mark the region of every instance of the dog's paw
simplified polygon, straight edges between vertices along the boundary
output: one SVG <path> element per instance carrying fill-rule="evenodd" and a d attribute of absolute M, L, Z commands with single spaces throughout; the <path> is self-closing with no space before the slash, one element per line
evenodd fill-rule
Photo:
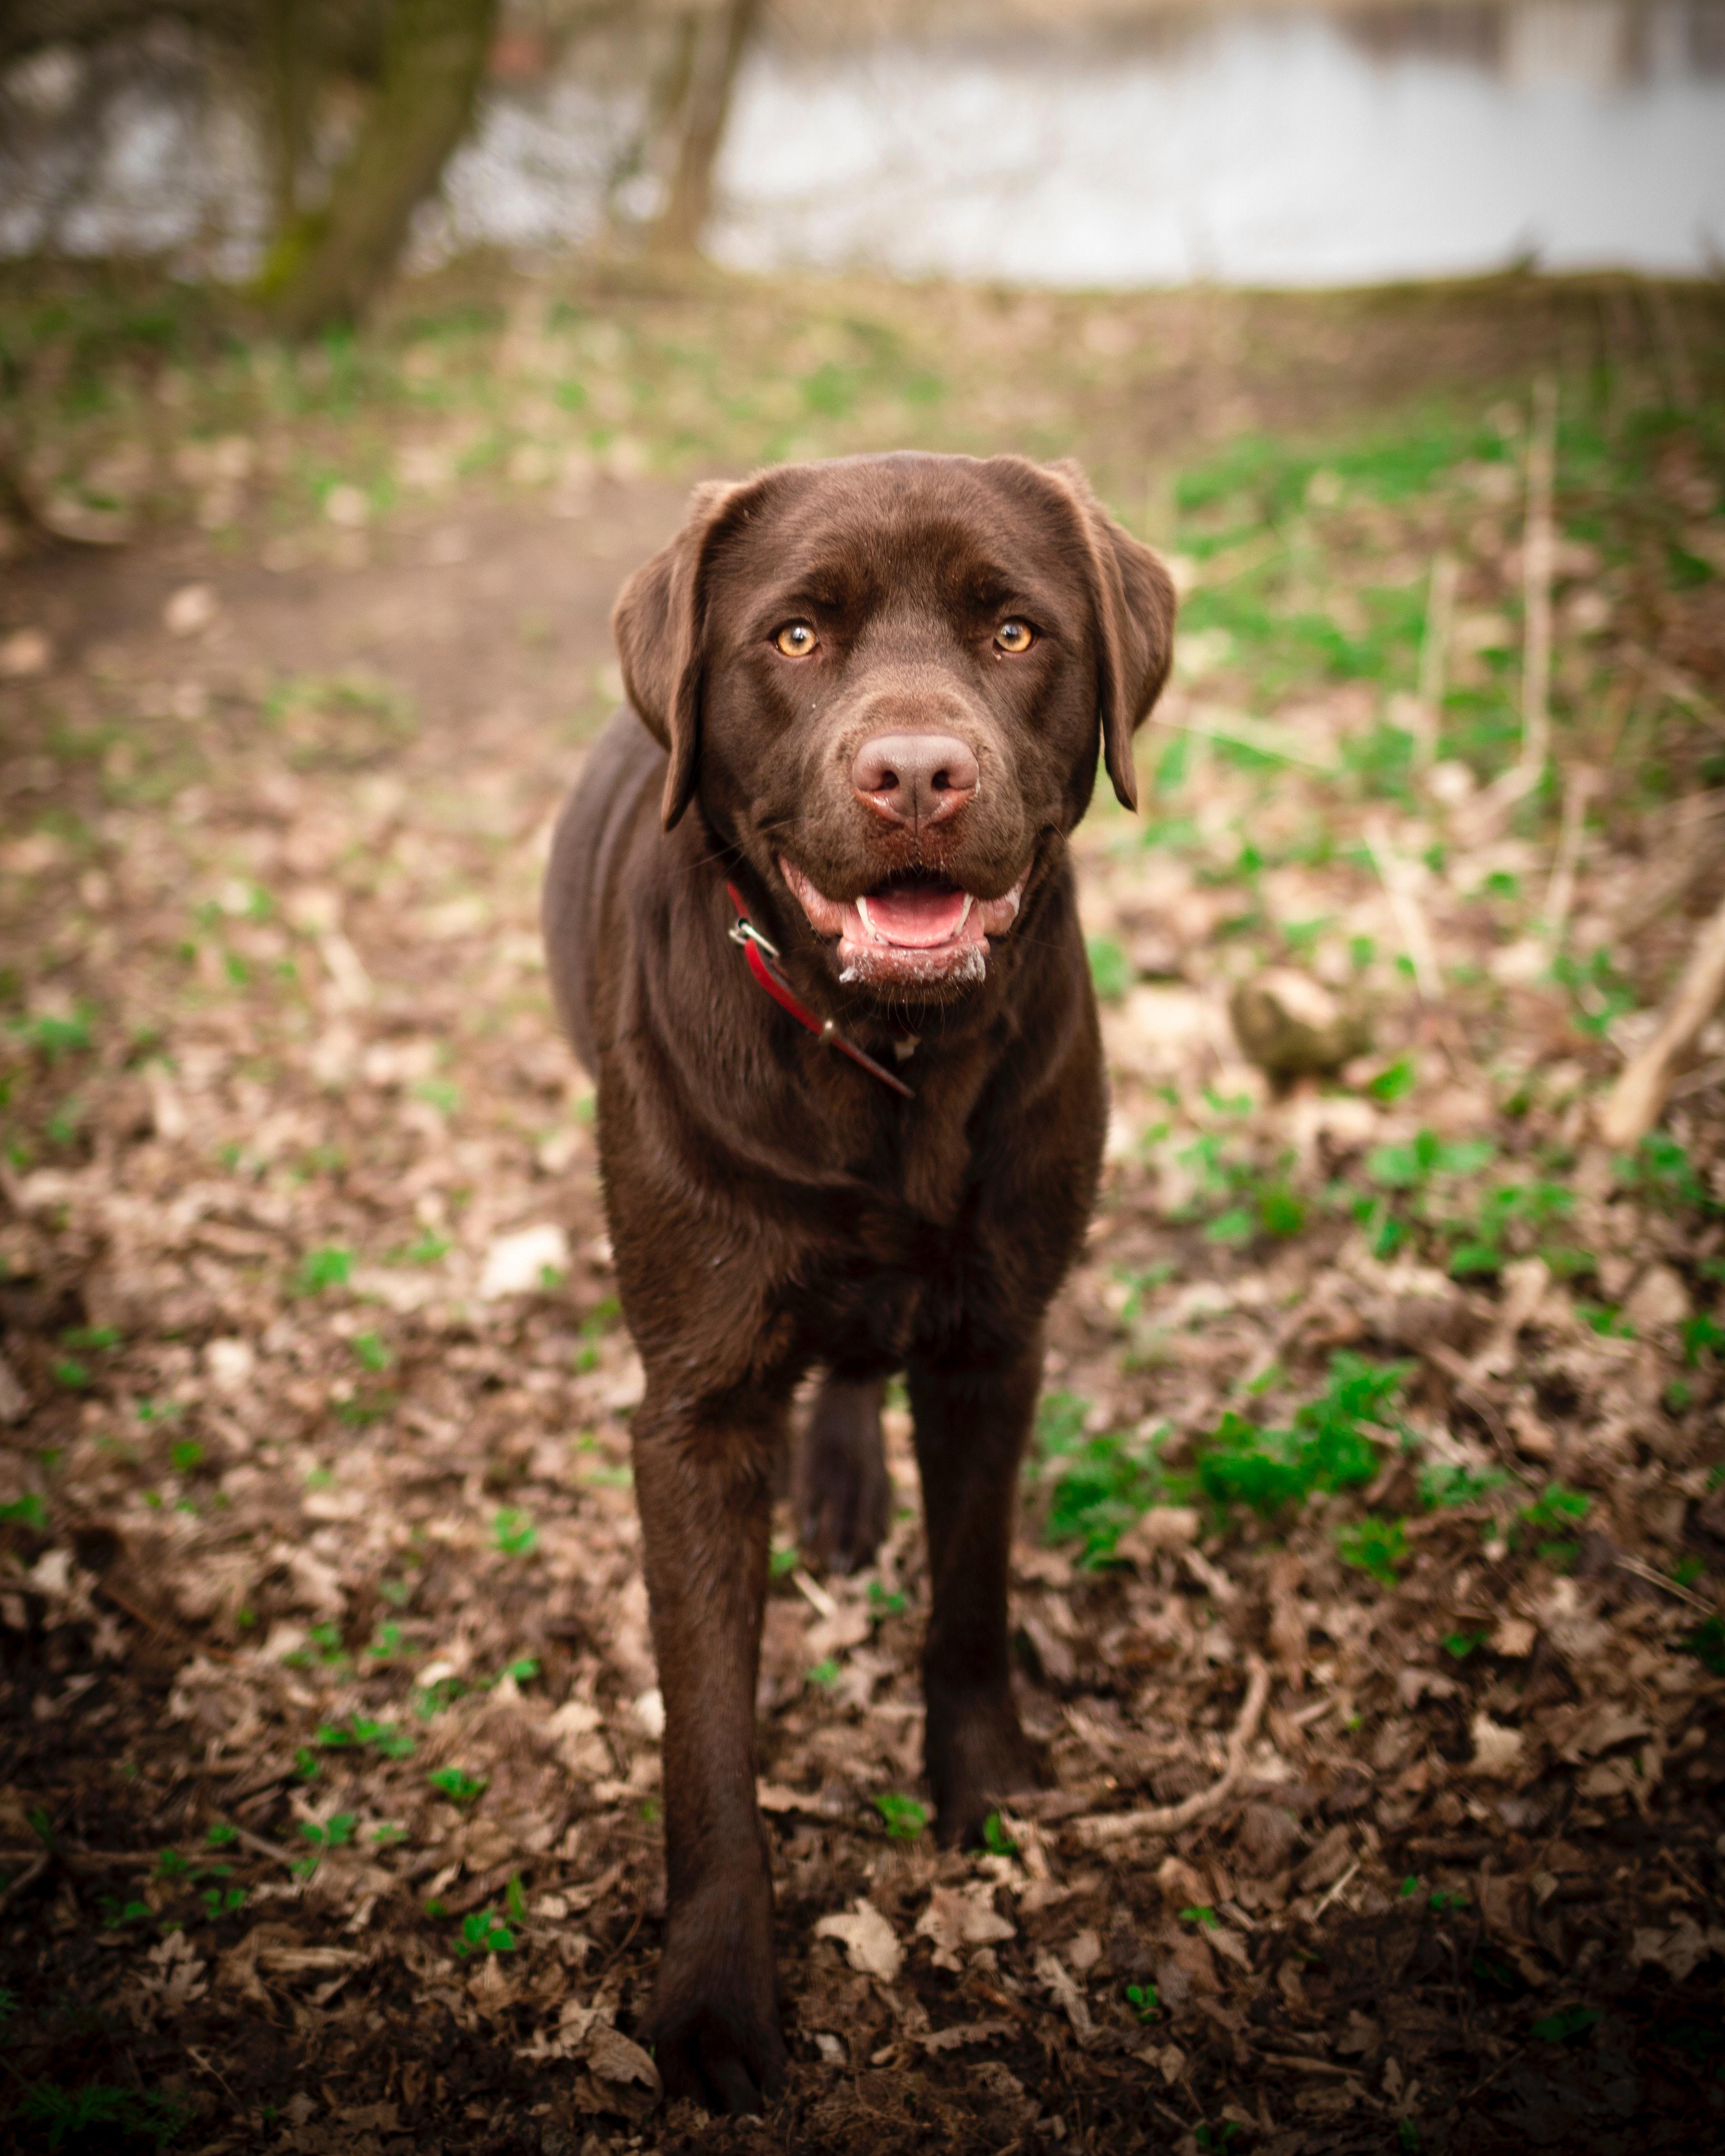
<path fill-rule="evenodd" d="M 741 2000 L 709 1994 L 655 2002 L 640 2041 L 650 2047 L 668 2103 L 689 2096 L 703 2109 L 725 2118 L 739 2118 L 763 2110 L 784 2086 L 785 2047 L 776 2009 L 765 2016 L 747 2012 Z"/>
<path fill-rule="evenodd" d="M 650 2013 L 639 2040 L 652 2049 L 667 2100 L 687 2097 L 716 2115 L 758 2113 L 783 2088 L 787 2055 L 776 2000 L 769 1912 L 737 1908 L 726 1921 L 717 1911 L 673 1918 Z"/>
<path fill-rule="evenodd" d="M 926 1743 L 927 1773 L 936 1798 L 937 1839 L 944 1845 L 968 1847 L 983 1844 L 988 1816 L 1012 1794 L 1036 1788 L 1039 1779 L 1036 1755 L 1023 1730 L 1009 1695 L 975 1699 L 943 1708 L 932 1694 L 929 1702 Z"/>
<path fill-rule="evenodd" d="M 852 1383 L 828 1379 L 817 1396 L 798 1446 L 793 1495 L 800 1548 L 806 1559 L 824 1570 L 842 1575 L 860 1570 L 871 1563 L 889 1525 L 891 1489 L 884 1455 L 880 1420 L 882 1388 L 877 1383 Z"/>

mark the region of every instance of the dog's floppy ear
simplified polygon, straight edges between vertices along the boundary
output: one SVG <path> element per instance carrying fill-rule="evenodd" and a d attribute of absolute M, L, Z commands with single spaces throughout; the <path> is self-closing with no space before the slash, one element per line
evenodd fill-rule
<path fill-rule="evenodd" d="M 695 793 L 704 667 L 704 572 L 708 554 L 730 499 L 742 490 L 725 482 L 707 482 L 693 490 L 687 521 L 672 541 L 628 579 L 613 610 L 612 624 L 629 702 L 669 754 L 670 762 L 662 801 L 663 826 L 669 831 L 681 817 Z"/>
<path fill-rule="evenodd" d="M 1132 737 L 1161 694 L 1171 665 L 1177 597 L 1172 578 L 1160 557 L 1114 522 L 1097 501 L 1081 467 L 1065 460 L 1041 469 L 1060 486 L 1079 523 L 1087 554 L 1098 642 L 1100 726 L 1106 765 L 1118 799 L 1131 810 L 1138 805 Z"/>

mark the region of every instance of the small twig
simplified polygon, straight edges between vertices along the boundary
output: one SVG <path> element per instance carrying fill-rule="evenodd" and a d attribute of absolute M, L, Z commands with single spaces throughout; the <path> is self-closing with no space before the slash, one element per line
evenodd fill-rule
<path fill-rule="evenodd" d="M 1450 1379 L 1458 1398 L 1476 1412 L 1490 1430 L 1501 1452 L 1512 1463 L 1513 1448 L 1510 1435 L 1489 1395 L 1483 1391 L 1476 1379 L 1472 1366 L 1460 1353 L 1440 1342 L 1433 1342 L 1421 1350 L 1425 1358 L 1435 1363 Z"/>
<path fill-rule="evenodd" d="M 3 1912 L 15 1899 L 22 1897 L 47 1870 L 50 1860 L 49 1854 L 44 1853 L 37 1856 L 18 1877 L 8 1883 L 0 1892 L 0 1913 Z"/>
<path fill-rule="evenodd" d="M 1637 663 L 1645 680 L 1717 732 L 1725 733 L 1725 713 L 1703 694 L 1697 685 L 1681 671 L 1654 654 L 1635 646 L 1630 646 L 1627 655 Z"/>
<path fill-rule="evenodd" d="M 1334 762 L 1311 752 L 1294 738 L 1291 728 L 1207 706 L 1189 709 L 1183 716 L 1177 710 L 1158 709 L 1150 715 L 1152 722 L 1204 738 L 1233 742 L 1260 754 L 1301 765 L 1328 778 L 1337 775 Z"/>
<path fill-rule="evenodd" d="M 640 1928 L 645 1915 L 645 1903 L 636 1907 L 633 1922 L 622 1942 L 616 1947 L 600 1966 L 598 1973 L 602 1976 L 611 1969 L 627 1950 Z"/>
<path fill-rule="evenodd" d="M 1359 2069 L 1337 2066 L 1327 2061 L 1265 2051 L 1257 2055 L 1265 2063 L 1286 2066 L 1299 2071 L 1324 2076 L 1354 2080 L 1359 2080 Z"/>
<path fill-rule="evenodd" d="M 839 1605 L 834 1598 L 800 1567 L 793 1570 L 791 1576 L 793 1585 L 820 1617 L 829 1620 L 838 1615 Z"/>
<path fill-rule="evenodd" d="M 1238 1590 L 1228 1577 L 1199 1552 L 1189 1545 L 1181 1548 L 1178 1554 L 1194 1576 L 1218 1602 L 1225 1607 L 1238 1600 Z"/>
<path fill-rule="evenodd" d="M 1383 819 L 1374 817 L 1367 820 L 1363 835 L 1383 884 L 1405 950 L 1414 968 L 1415 983 L 1422 1002 L 1433 1009 L 1440 1004 L 1443 990 L 1436 956 L 1424 911 L 1406 876 L 1404 863 L 1395 851 Z"/>
<path fill-rule="evenodd" d="M 1414 737 L 1414 766 L 1416 773 L 1428 769 L 1434 759 L 1445 684 L 1459 567 L 1454 555 L 1443 549 L 1434 557 L 1429 587 L 1426 614 L 1420 649 L 1418 686 L 1419 726 Z"/>
<path fill-rule="evenodd" d="M 1245 1776 L 1248 1765 L 1247 1749 L 1257 1731 L 1269 1694 L 1270 1677 L 1266 1664 L 1255 1655 L 1248 1657 L 1249 1680 L 1245 1697 L 1227 1744 L 1227 1763 L 1220 1777 L 1208 1789 L 1177 1804 L 1076 1821 L 1076 1834 L 1090 1847 L 1105 1846 L 1141 1833 L 1171 1833 L 1220 1808 Z"/>
<path fill-rule="evenodd" d="M 1615 1567 L 1657 1587 L 1706 1615 L 1714 1614 L 1714 1605 L 1709 1601 L 1639 1558 L 1620 1552 L 1615 1558 Z"/>
<path fill-rule="evenodd" d="M 1536 382 L 1527 454 L 1527 515 L 1523 548 L 1524 634 L 1521 767 L 1535 781 L 1543 772 L 1549 753 L 1549 695 L 1552 653 L 1552 590 L 1555 563 L 1555 537 L 1553 513 L 1558 396 L 1554 378 L 1545 374 Z"/>
<path fill-rule="evenodd" d="M 1554 949 L 1560 946 L 1574 899 L 1576 875 L 1584 837 L 1587 807 L 1599 783 L 1599 774 L 1589 767 L 1576 764 L 1566 773 L 1561 831 L 1543 912 L 1545 937 Z"/>
<path fill-rule="evenodd" d="M 1315 1910 L 1312 1920 L 1314 1923 L 1326 1912 L 1360 1870 L 1363 1859 L 1356 1858 L 1345 1872 L 1333 1883 Z"/>
<path fill-rule="evenodd" d="M 189 2043 L 187 2047 L 187 2056 L 203 2071 L 217 2080 L 231 2099 L 236 2101 L 233 2088 L 221 2071 L 209 2059 L 207 2054 Z"/>
<path fill-rule="evenodd" d="M 243 1845 L 291 1869 L 302 1860 L 290 1851 L 246 1829 L 234 1825 L 233 1830 L 236 1837 Z"/>
<path fill-rule="evenodd" d="M 1675 805 L 1675 812 L 1649 818 L 1650 844 L 1656 865 L 1643 875 L 1614 921 L 1614 941 L 1629 942 L 1663 913 L 1679 906 L 1711 858 L 1712 825 L 1725 818 L 1725 789 L 1686 794 Z"/>
<path fill-rule="evenodd" d="M 1681 1100 L 1725 1082 L 1725 1058 L 1720 1058 L 1694 1070 L 1672 1085 L 1668 1096 L 1668 1100 Z"/>
<path fill-rule="evenodd" d="M 1623 1071 L 1599 1114 L 1599 1129 L 1607 1143 L 1617 1147 L 1634 1147 L 1656 1125 L 1665 1106 L 1674 1081 L 1725 994 L 1725 902 L 1701 930 L 1683 974 L 1652 1037 Z"/>

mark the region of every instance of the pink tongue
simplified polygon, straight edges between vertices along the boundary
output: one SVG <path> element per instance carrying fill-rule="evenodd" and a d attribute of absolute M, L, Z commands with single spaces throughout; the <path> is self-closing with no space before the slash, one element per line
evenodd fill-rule
<path fill-rule="evenodd" d="M 966 895 L 960 890 L 920 886 L 894 886 L 866 900 L 869 917 L 877 934 L 897 947 L 930 948 L 952 940 L 958 932 L 965 915 Z"/>

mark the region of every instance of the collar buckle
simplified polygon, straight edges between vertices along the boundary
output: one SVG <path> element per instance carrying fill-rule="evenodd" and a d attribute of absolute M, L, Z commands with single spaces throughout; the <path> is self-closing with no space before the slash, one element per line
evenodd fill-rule
<path fill-rule="evenodd" d="M 745 952 L 752 943 L 769 958 L 777 961 L 782 957 L 778 947 L 765 936 L 745 916 L 739 915 L 727 932 L 729 939 Z"/>

